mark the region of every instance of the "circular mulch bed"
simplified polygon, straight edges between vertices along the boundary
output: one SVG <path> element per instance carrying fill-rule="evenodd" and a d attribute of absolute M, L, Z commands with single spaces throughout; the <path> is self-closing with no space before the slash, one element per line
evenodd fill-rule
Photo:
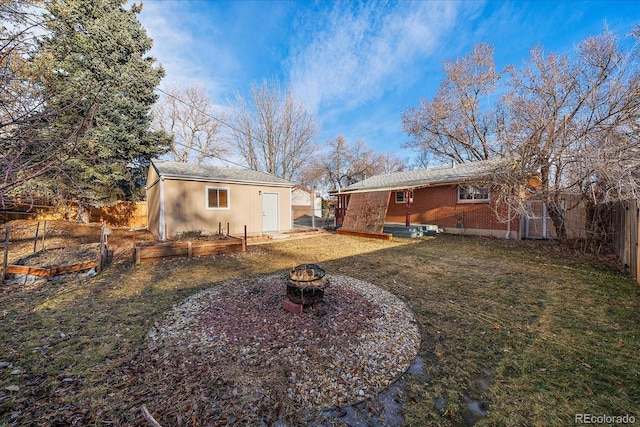
<path fill-rule="evenodd" d="M 292 410 L 309 414 L 325 408 L 343 406 L 374 397 L 407 370 L 416 356 L 420 340 L 418 328 L 413 315 L 404 303 L 391 294 L 370 283 L 344 276 L 329 275 L 330 285 L 325 289 L 324 301 L 295 315 L 283 309 L 286 288 L 284 275 L 270 275 L 253 279 L 232 281 L 192 296 L 169 312 L 148 333 L 148 350 L 157 356 L 158 369 L 169 366 L 207 366 L 215 371 L 217 384 L 233 384 L 224 395 L 215 396 L 217 400 L 235 402 L 236 410 L 252 410 L 251 406 L 243 409 L 243 402 L 262 402 L 261 408 L 271 407 L 280 414 L 264 414 L 266 419 L 275 420 Z"/>

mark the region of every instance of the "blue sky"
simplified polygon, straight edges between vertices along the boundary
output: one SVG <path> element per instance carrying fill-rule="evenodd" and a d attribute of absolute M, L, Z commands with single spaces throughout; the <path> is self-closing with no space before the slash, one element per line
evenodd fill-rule
<path fill-rule="evenodd" d="M 416 106 L 421 98 L 432 98 L 442 79 L 442 61 L 470 54 L 474 43 L 488 42 L 494 46 L 496 64 L 499 70 L 510 64 L 519 65 L 528 58 L 529 49 L 539 43 L 549 52 L 571 54 L 578 43 L 588 36 L 602 33 L 604 26 L 623 37 L 640 21 L 640 1 L 479 1 L 365 1 L 230 1 L 145 0 L 139 19 L 155 42 L 151 53 L 164 67 L 167 74 L 162 85 L 185 85 L 199 84 L 206 88 L 214 104 L 223 111 L 236 91 L 246 95 L 252 83 L 278 78 L 283 87 L 291 88 L 297 100 L 316 116 L 321 126 L 320 143 L 341 134 L 349 141 L 362 140 L 378 153 L 393 152 L 403 158 L 412 158 L 413 152 L 400 148 L 409 138 L 401 130 L 401 113 L 408 108 Z"/>

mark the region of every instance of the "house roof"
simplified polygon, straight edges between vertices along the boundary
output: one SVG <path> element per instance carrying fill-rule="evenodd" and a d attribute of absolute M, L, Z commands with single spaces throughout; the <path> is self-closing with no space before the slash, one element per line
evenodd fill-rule
<path fill-rule="evenodd" d="M 302 186 L 298 185 L 294 185 L 293 191 L 294 190 L 299 190 L 303 192 L 309 193 L 310 194 L 311 192 L 312 191 Z"/>
<path fill-rule="evenodd" d="M 187 163 L 156 160 L 152 160 L 152 164 L 159 176 L 163 178 L 209 182 L 248 184 L 284 187 L 292 187 L 295 185 L 289 181 L 268 173 L 245 169 L 239 169 Z"/>
<path fill-rule="evenodd" d="M 496 160 L 479 161 L 441 166 L 431 168 L 377 175 L 358 182 L 340 190 L 337 194 L 351 193 L 373 191 L 388 191 L 408 189 L 455 183 L 466 182 L 481 179 L 499 166 L 501 162 Z"/>

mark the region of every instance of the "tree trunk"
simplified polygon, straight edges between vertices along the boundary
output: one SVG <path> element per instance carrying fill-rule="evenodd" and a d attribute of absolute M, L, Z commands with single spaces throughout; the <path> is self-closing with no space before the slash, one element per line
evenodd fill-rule
<path fill-rule="evenodd" d="M 82 201 L 78 202 L 78 207 L 77 220 L 82 223 L 87 224 L 90 222 L 90 207 L 86 202 Z"/>
<path fill-rule="evenodd" d="M 554 200 L 549 200 L 547 204 L 547 212 L 553 223 L 556 231 L 556 235 L 558 240 L 563 242 L 567 240 L 567 235 L 565 219 L 565 214 L 564 210 L 561 205 Z"/>

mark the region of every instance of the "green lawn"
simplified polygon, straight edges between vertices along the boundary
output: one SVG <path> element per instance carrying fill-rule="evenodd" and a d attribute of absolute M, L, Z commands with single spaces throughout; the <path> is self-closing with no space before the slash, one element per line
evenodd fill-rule
<path fill-rule="evenodd" d="M 423 335 L 419 354 L 425 361 L 422 375 L 407 375 L 404 412 L 407 425 L 462 425 L 477 421 L 476 425 L 515 425 L 524 426 L 573 425 L 576 414 L 633 415 L 640 422 L 640 284 L 602 265 L 589 263 L 553 242 L 527 243 L 447 236 L 387 242 L 339 235 L 326 235 L 248 247 L 248 253 L 189 260 L 176 260 L 137 266 L 126 263 L 112 266 L 93 279 L 77 279 L 38 286 L 4 287 L 0 294 L 0 425 L 44 425 L 146 425 L 139 409 L 149 391 L 136 381 L 130 364 L 142 350 L 148 329 L 171 307 L 200 290 L 231 279 L 283 271 L 303 262 L 319 263 L 329 273 L 348 275 L 371 282 L 396 294 L 413 310 Z M 481 400 L 489 416 L 473 419 L 465 402 Z M 183 425 L 207 425 L 206 420 L 192 420 L 185 415 Z"/>

